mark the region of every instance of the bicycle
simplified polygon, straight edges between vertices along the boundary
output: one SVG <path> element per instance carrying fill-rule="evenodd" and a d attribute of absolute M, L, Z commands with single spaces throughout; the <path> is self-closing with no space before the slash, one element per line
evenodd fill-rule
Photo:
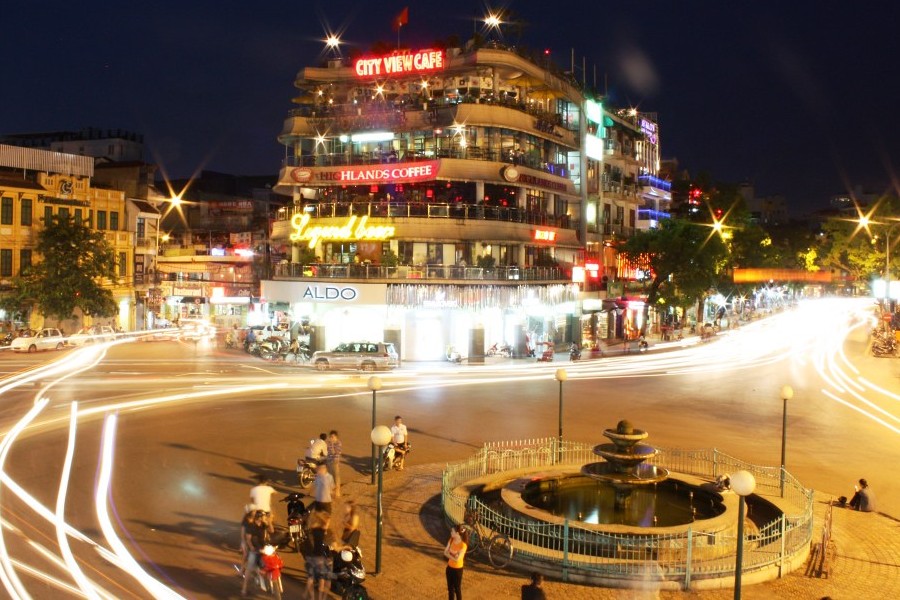
<path fill-rule="evenodd" d="M 503 568 L 511 561 L 514 551 L 512 543 L 508 535 L 501 532 L 495 532 L 484 525 L 481 513 L 477 509 L 467 508 L 464 517 L 464 522 L 469 531 L 469 547 L 473 553 L 485 550 L 491 564 L 496 568 Z"/>

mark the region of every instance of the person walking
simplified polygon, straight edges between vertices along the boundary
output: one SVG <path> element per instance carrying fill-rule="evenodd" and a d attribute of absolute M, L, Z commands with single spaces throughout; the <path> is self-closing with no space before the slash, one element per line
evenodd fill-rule
<path fill-rule="evenodd" d="M 332 511 L 332 494 L 334 493 L 335 485 L 334 479 L 330 473 L 328 473 L 326 465 L 324 463 L 317 466 L 317 473 L 313 483 L 314 489 L 314 495 L 317 510 L 326 512 L 330 515 Z"/>
<path fill-rule="evenodd" d="M 328 596 L 327 587 L 332 575 L 332 559 L 331 552 L 334 545 L 333 535 L 330 530 L 330 515 L 317 509 L 310 514 L 308 525 L 309 529 L 309 535 L 304 543 L 303 552 L 307 576 L 306 587 L 306 598 L 310 600 L 327 600 Z"/>
<path fill-rule="evenodd" d="M 340 468 L 342 452 L 342 443 L 338 436 L 337 430 L 331 430 L 328 437 L 327 444 L 327 457 L 326 461 L 327 469 L 333 478 L 335 486 L 334 497 L 341 498 L 341 487 Z"/>
<path fill-rule="evenodd" d="M 444 555 L 448 560 L 445 572 L 448 591 L 448 600 L 462 600 L 462 595 L 461 590 L 464 562 L 464 558 L 468 547 L 468 530 L 461 524 L 454 527 L 451 531 L 451 535 L 444 551 Z"/>
<path fill-rule="evenodd" d="M 547 600 L 547 597 L 543 588 L 542 589 L 543 575 L 537 572 L 531 572 L 531 582 L 528 584 L 523 584 L 521 587 L 521 600 Z"/>
<path fill-rule="evenodd" d="M 403 470 L 406 456 L 409 446 L 408 430 L 406 426 L 402 421 L 401 416 L 397 415 L 394 420 L 394 425 L 391 427 L 392 441 L 395 447 L 395 452 L 399 454 L 399 460 L 395 461 L 398 470 Z"/>

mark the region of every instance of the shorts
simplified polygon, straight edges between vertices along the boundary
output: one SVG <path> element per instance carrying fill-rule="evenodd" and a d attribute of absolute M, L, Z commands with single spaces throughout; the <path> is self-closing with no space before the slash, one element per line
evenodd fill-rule
<path fill-rule="evenodd" d="M 316 583 L 325 580 L 331 579 L 332 571 L 332 566 L 329 559 L 321 556 L 312 556 L 305 559 L 305 569 L 308 577 Z"/>

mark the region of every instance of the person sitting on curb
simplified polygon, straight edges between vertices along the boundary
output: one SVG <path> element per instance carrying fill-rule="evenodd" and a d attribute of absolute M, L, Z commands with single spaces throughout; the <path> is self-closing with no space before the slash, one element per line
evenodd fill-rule
<path fill-rule="evenodd" d="M 855 488 L 855 493 L 849 503 L 850 508 L 863 512 L 871 512 L 875 511 L 875 500 L 874 495 L 868 484 L 867 479 L 861 478 Z"/>

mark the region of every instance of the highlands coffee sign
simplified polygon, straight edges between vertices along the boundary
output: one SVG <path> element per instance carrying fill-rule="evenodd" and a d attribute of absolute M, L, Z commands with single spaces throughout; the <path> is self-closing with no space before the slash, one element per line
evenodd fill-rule
<path fill-rule="evenodd" d="M 398 76 L 408 74 L 431 72 L 444 69 L 446 62 L 443 50 L 433 50 L 429 49 L 411 52 L 399 52 L 384 56 L 374 57 L 366 57 L 358 59 L 354 62 L 354 69 L 357 75 L 361 77 Z"/>
<path fill-rule="evenodd" d="M 349 185 L 358 184 L 365 185 L 395 183 L 409 183 L 432 180 L 437 176 L 440 161 L 421 161 L 417 162 L 356 166 L 311 168 L 305 167 L 294 168 L 290 172 L 290 176 L 294 182 L 304 184 L 332 184 Z"/>

